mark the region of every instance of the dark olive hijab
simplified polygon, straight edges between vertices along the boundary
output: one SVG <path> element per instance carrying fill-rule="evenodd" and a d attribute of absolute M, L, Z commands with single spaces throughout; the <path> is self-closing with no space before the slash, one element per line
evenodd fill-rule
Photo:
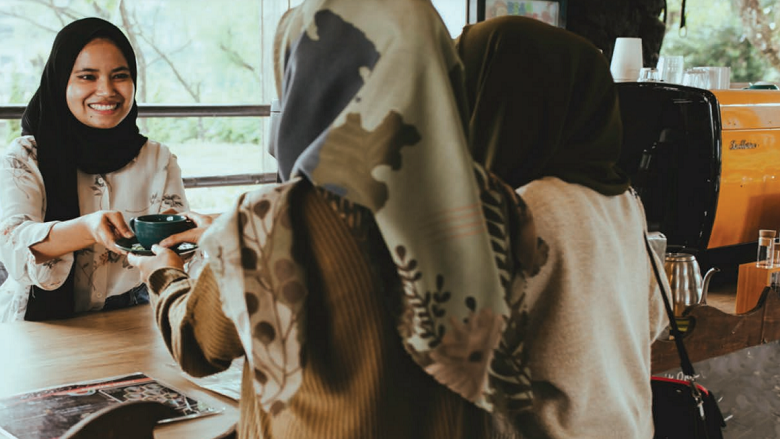
<path fill-rule="evenodd" d="M 472 112 L 469 127 L 469 142 L 474 158 L 516 188 L 545 176 L 554 176 L 568 182 L 581 184 L 606 195 L 616 195 L 626 191 L 630 179 L 615 166 L 621 151 L 622 128 L 616 90 L 605 57 L 587 40 L 567 31 L 524 17 L 508 16 L 492 19 L 465 27 L 457 42 L 457 48 L 465 67 L 468 98 Z"/>
<path fill-rule="evenodd" d="M 80 216 L 77 183 L 77 169 L 90 174 L 101 174 L 113 172 L 122 168 L 135 158 L 147 139 L 140 134 L 136 124 L 138 110 L 135 102 L 126 118 L 116 127 L 109 129 L 99 129 L 88 127 L 77 120 L 69 110 L 66 99 L 66 89 L 76 59 L 86 44 L 97 38 L 105 38 L 112 41 L 122 52 L 128 64 L 133 82 L 137 83 L 137 71 L 135 54 L 128 40 L 119 28 L 104 20 L 97 18 L 86 18 L 69 23 L 57 34 L 48 60 L 44 68 L 39 88 L 29 103 L 22 118 L 22 134 L 35 136 L 37 146 L 37 157 L 45 188 L 46 209 L 45 221 L 68 220 Z M 30 320 L 42 320 L 72 316 L 74 304 L 73 275 L 72 269 L 68 280 L 56 291 L 44 291 L 34 286 L 31 292 L 25 319 Z"/>

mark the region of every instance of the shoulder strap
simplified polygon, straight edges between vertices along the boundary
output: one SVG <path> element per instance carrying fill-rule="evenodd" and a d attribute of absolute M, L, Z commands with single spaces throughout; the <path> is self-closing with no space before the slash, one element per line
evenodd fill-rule
<path fill-rule="evenodd" d="M 690 361 L 682 339 L 682 334 L 679 330 L 668 296 L 661 278 L 660 271 L 657 265 L 657 262 L 649 242 L 646 231 L 644 233 L 644 238 L 646 250 L 647 250 L 665 307 L 669 319 L 670 331 L 674 338 L 680 360 L 681 367 L 683 372 L 689 379 L 693 379 L 695 372 L 693 367 Z"/>

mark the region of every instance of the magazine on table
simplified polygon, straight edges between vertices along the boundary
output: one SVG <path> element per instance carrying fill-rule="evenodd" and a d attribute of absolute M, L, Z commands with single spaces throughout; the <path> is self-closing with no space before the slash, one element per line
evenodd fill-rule
<path fill-rule="evenodd" d="M 160 421 L 162 423 L 194 418 L 219 413 L 221 409 L 214 408 L 191 398 L 163 383 L 140 372 L 122 376 L 62 385 L 19 394 L 0 399 L 0 438 L 17 439 L 51 439 L 59 437 L 85 417 L 106 407 L 128 401 L 140 400 L 161 402 L 173 408 L 178 416 Z"/>
<path fill-rule="evenodd" d="M 237 401 L 240 399 L 241 392 L 243 365 L 244 367 L 244 358 L 242 357 L 234 360 L 229 368 L 222 372 L 207 376 L 197 378 L 190 375 L 185 372 L 181 372 L 184 377 L 196 384 L 204 388 Z"/>

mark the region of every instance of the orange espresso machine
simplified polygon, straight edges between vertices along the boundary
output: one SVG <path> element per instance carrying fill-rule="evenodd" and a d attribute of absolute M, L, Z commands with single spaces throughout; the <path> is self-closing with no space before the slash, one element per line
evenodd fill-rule
<path fill-rule="evenodd" d="M 642 198 L 650 230 L 665 233 L 669 251 L 683 251 L 695 254 L 703 268 L 715 266 L 736 272 L 737 265 L 755 260 L 757 251 L 756 243 L 759 229 L 780 230 L 780 91 L 736 89 L 722 90 L 707 90 L 664 83 L 617 83 L 624 127 L 624 142 L 620 165 L 631 177 L 632 183 Z"/>

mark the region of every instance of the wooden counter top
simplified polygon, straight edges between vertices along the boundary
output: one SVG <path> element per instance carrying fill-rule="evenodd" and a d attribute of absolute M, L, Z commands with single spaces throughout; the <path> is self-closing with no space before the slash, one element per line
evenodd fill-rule
<path fill-rule="evenodd" d="M 689 328 L 683 338 L 691 362 L 696 362 L 728 354 L 749 347 L 780 340 L 780 291 L 771 287 L 765 287 L 757 296 L 757 302 L 754 307 L 745 313 L 737 314 L 726 313 L 714 307 L 706 305 L 698 305 L 688 308 L 684 314 L 685 318 L 689 319 Z M 681 366 L 674 340 L 656 340 L 651 346 L 652 366 L 652 373 L 659 373 Z"/>
<path fill-rule="evenodd" d="M 217 437 L 238 420 L 237 403 L 201 388 L 187 380 L 166 349 L 161 336 L 155 325 L 150 305 L 143 305 L 115 311 L 89 313 L 72 319 L 44 322 L 17 322 L 0 324 L 0 347 L 2 351 L 0 371 L 0 398 L 41 388 L 87 380 L 93 380 L 136 372 L 141 372 L 214 407 L 224 408 L 222 413 L 197 419 L 164 424 L 156 428 L 155 437 L 164 439 L 183 438 L 192 439 Z"/>

